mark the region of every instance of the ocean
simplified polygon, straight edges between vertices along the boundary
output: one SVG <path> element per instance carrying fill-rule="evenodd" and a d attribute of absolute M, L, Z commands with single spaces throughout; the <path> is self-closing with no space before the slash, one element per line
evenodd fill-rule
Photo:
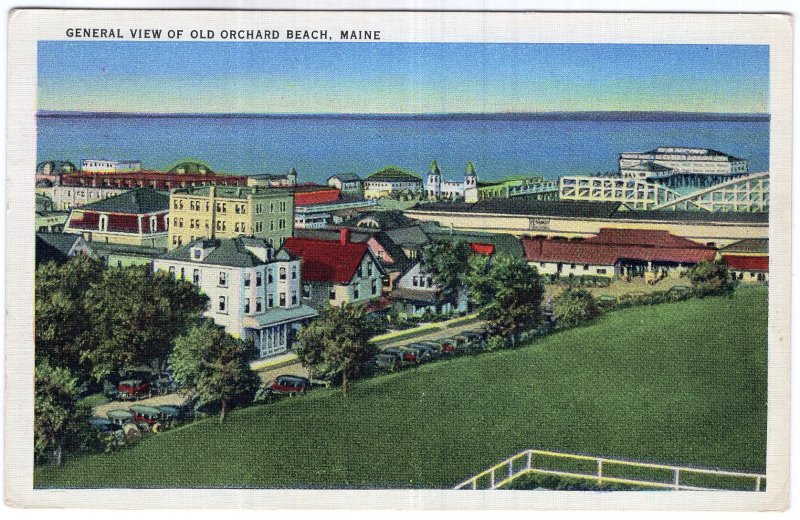
<path fill-rule="evenodd" d="M 209 164 L 214 171 L 239 174 L 282 173 L 296 167 L 299 181 L 324 183 L 331 174 L 350 172 L 365 176 L 388 165 L 396 165 L 424 176 L 432 160 L 437 160 L 445 179 L 461 179 L 467 160 L 475 163 L 480 180 L 492 180 L 511 175 L 541 175 L 550 179 L 568 175 L 617 171 L 618 154 L 627 151 L 646 151 L 659 146 L 683 146 L 715 149 L 750 161 L 750 171 L 769 170 L 769 117 L 711 117 L 695 114 L 685 115 L 553 114 L 384 116 L 309 115 L 286 116 L 250 115 L 152 115 L 64 114 L 41 114 L 37 119 L 37 160 L 68 160 L 78 165 L 82 158 L 139 159 L 145 169 L 164 169 L 185 158 L 197 158 Z"/>

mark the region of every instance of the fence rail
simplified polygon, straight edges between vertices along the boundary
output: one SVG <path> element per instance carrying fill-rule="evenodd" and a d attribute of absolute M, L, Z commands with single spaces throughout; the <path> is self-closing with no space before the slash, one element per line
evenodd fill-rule
<path fill-rule="evenodd" d="M 520 477 L 531 474 L 551 475 L 576 479 L 593 480 L 599 485 L 603 483 L 614 483 L 661 489 L 706 491 L 735 490 L 765 491 L 766 475 L 712 469 L 674 466 L 549 451 L 530 449 L 520 452 L 460 483 L 453 489 L 490 490 L 499 489 Z M 608 471 L 611 467 L 669 472 L 670 481 L 650 480 L 633 476 L 626 477 Z M 690 476 L 713 478 L 729 478 L 751 484 L 741 488 L 720 482 L 715 486 L 687 484 L 685 479 Z M 593 470 L 579 469 L 554 469 L 551 463 L 555 460 L 590 463 Z M 548 459 L 551 464 L 547 465 Z"/>

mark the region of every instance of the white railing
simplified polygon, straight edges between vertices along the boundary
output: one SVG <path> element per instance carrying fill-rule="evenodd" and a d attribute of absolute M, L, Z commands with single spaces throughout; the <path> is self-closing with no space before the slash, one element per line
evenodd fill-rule
<path fill-rule="evenodd" d="M 684 467 L 631 461 L 532 449 L 522 451 L 461 483 L 453 489 L 468 489 L 472 490 L 487 489 L 493 490 L 501 488 L 519 477 L 530 474 L 550 475 L 576 479 L 593 480 L 599 485 L 605 482 L 664 489 L 706 491 L 730 490 L 733 486 L 719 482 L 717 487 L 691 485 L 684 483 L 687 476 L 694 475 L 739 479 L 752 482 L 748 488 L 754 491 L 762 491 L 762 484 L 766 484 L 766 475 L 700 468 Z M 656 470 L 672 473 L 669 481 L 648 480 L 643 478 L 627 477 L 607 472 L 610 466 Z M 552 463 L 554 459 L 588 462 L 592 462 L 592 471 L 552 469 L 552 464 L 548 466 L 542 464 L 548 460 Z"/>

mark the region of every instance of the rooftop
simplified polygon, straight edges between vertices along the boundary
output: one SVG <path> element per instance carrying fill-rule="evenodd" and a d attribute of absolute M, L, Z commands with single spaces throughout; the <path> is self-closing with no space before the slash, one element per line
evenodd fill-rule
<path fill-rule="evenodd" d="M 164 260 L 189 261 L 206 264 L 245 268 L 253 267 L 269 263 L 261 259 L 245 247 L 247 246 L 272 249 L 266 240 L 249 237 L 237 237 L 232 239 L 202 239 L 170 251 L 159 257 Z M 192 260 L 191 250 L 196 246 L 200 246 L 206 249 L 214 248 L 202 261 Z"/>
<path fill-rule="evenodd" d="M 746 239 L 731 244 L 721 249 L 720 252 L 725 254 L 732 253 L 759 253 L 768 254 L 769 250 L 769 239 Z"/>
<path fill-rule="evenodd" d="M 421 182 L 421 177 L 414 173 L 395 166 L 388 166 L 388 167 L 373 173 L 366 177 L 366 181 L 391 182 Z"/>
<path fill-rule="evenodd" d="M 336 174 L 328 178 L 328 180 L 333 179 L 338 179 L 344 182 L 352 182 L 361 180 L 357 174 L 353 173 L 339 173 L 341 174 Z"/>
<path fill-rule="evenodd" d="M 302 274 L 303 280 L 344 284 L 350 282 L 362 260 L 369 250 L 366 243 L 349 241 L 343 244 L 338 240 L 326 240 L 311 238 L 290 237 L 284 243 L 284 249 L 302 259 Z"/>
<path fill-rule="evenodd" d="M 653 172 L 662 172 L 673 171 L 673 169 L 669 167 L 663 166 L 651 161 L 646 161 L 631 167 L 625 168 L 631 170 Z"/>
<path fill-rule="evenodd" d="M 292 191 L 288 189 L 256 186 L 251 187 L 239 186 L 221 186 L 208 186 L 180 188 L 173 190 L 173 194 L 203 197 L 208 197 L 211 189 L 215 189 L 215 197 L 219 198 L 240 199 L 245 200 L 251 195 L 261 198 L 280 197 L 287 197 L 292 195 Z"/>
<path fill-rule="evenodd" d="M 169 196 L 148 187 L 133 189 L 105 199 L 87 204 L 79 208 L 81 210 L 115 213 L 136 214 L 145 214 L 166 211 L 169 209 Z"/>

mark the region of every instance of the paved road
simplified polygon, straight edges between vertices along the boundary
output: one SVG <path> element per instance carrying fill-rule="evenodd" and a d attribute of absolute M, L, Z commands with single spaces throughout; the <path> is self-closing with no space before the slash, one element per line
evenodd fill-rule
<path fill-rule="evenodd" d="M 478 320 L 436 330 L 428 331 L 416 336 L 381 343 L 379 348 L 396 347 L 427 340 L 438 340 L 479 328 L 485 322 Z M 135 401 L 114 401 L 93 407 L 94 416 L 105 417 L 107 412 L 113 409 L 127 409 L 133 404 L 140 404 L 153 406 L 164 405 L 177 405 L 183 403 L 186 398 L 179 394 L 173 393 Z M 303 367 L 298 360 L 276 368 L 269 368 L 256 371 L 264 385 L 268 384 L 278 376 L 286 374 L 308 377 L 308 370 Z"/>

